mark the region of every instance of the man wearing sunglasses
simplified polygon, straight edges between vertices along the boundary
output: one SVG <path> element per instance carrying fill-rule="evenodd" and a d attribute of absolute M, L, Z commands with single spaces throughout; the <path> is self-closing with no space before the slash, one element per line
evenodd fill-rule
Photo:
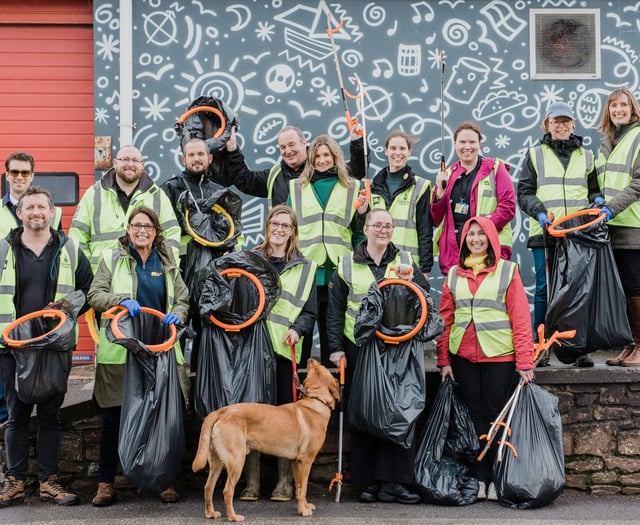
<path fill-rule="evenodd" d="M 18 201 L 31 185 L 34 179 L 34 168 L 35 164 L 34 157 L 30 154 L 26 152 L 17 151 L 10 154 L 5 161 L 5 176 L 9 186 L 9 192 L 3 196 L 0 208 L 0 238 L 6 237 L 10 230 L 22 225 L 22 222 L 16 213 Z M 52 217 L 51 227 L 60 231 L 61 227 L 62 210 L 56 206 L 55 211 Z"/>

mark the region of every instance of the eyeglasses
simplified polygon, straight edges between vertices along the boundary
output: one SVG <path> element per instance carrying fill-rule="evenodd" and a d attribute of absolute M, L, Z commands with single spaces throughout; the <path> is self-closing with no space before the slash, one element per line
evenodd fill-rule
<path fill-rule="evenodd" d="M 17 170 L 13 169 L 15 170 L 9 170 L 8 173 L 11 177 L 16 177 L 21 176 L 25 178 L 29 177 L 32 173 L 32 171 L 30 170 Z"/>
<path fill-rule="evenodd" d="M 549 124 L 556 125 L 568 125 L 572 123 L 572 119 L 568 118 L 561 118 L 559 119 L 553 119 L 549 120 Z"/>
<path fill-rule="evenodd" d="M 380 232 L 384 230 L 384 231 L 389 232 L 394 230 L 395 226 L 391 224 L 387 224 L 375 223 L 373 224 L 368 224 L 365 226 L 371 227 L 376 232 Z"/>
<path fill-rule="evenodd" d="M 139 231 L 143 229 L 149 232 L 154 230 L 155 226 L 151 224 L 132 223 L 134 224 L 130 224 L 130 227 L 135 231 Z"/>
<path fill-rule="evenodd" d="M 280 228 L 285 232 L 289 232 L 293 229 L 293 225 L 285 223 L 282 223 L 274 221 L 270 221 L 269 224 L 271 230 L 276 230 Z"/>
<path fill-rule="evenodd" d="M 143 163 L 144 161 L 142 159 L 132 158 L 124 157 L 126 158 L 116 158 L 116 160 L 125 164 L 126 165 L 130 163 L 133 163 L 134 165 L 138 165 Z"/>

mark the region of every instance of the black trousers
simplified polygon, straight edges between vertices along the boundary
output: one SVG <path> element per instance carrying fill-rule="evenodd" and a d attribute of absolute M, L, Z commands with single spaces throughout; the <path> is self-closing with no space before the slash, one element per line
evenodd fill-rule
<path fill-rule="evenodd" d="M 617 249 L 613 251 L 616 264 L 623 288 L 626 297 L 640 297 L 640 272 L 638 269 L 638 262 L 640 259 L 640 250 L 627 249 L 621 250 Z"/>
<path fill-rule="evenodd" d="M 459 386 L 458 392 L 469 410 L 476 432 L 479 436 L 487 433 L 491 424 L 502 409 L 512 393 L 515 376 L 515 362 L 491 362 L 475 363 L 451 354 L 451 365 L 455 379 Z M 493 444 L 482 462 L 475 462 L 476 469 L 475 476 L 481 481 L 488 482 L 492 480 L 492 472 L 497 450 L 497 439 L 494 439 Z M 485 446 L 483 441 L 480 446 Z"/>

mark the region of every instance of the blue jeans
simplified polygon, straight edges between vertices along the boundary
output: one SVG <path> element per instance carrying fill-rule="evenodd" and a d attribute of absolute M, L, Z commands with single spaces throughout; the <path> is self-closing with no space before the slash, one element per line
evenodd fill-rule
<path fill-rule="evenodd" d="M 5 395 L 8 413 L 8 420 L 5 432 L 5 439 L 7 463 L 7 476 L 13 476 L 18 480 L 26 480 L 28 472 L 29 443 L 29 424 L 34 405 L 24 403 L 18 398 L 15 387 L 15 372 L 16 364 L 12 354 L 0 354 L 0 375 L 4 383 Z M 38 477 L 40 481 L 45 481 L 53 474 L 58 474 L 58 459 L 60 440 L 60 423 L 59 418 L 60 408 L 64 399 L 64 393 L 46 402 L 37 404 L 37 430 L 36 453 L 38 468 Z"/>
<path fill-rule="evenodd" d="M 544 324 L 546 315 L 547 305 L 547 283 L 545 265 L 545 249 L 541 247 L 532 248 L 534 260 L 535 278 L 534 313 L 533 324 L 534 339 L 537 343 L 537 329 L 540 324 Z M 553 264 L 553 260 L 555 253 L 554 247 L 547 248 L 548 254 L 548 269 L 550 277 L 552 276 Z"/>

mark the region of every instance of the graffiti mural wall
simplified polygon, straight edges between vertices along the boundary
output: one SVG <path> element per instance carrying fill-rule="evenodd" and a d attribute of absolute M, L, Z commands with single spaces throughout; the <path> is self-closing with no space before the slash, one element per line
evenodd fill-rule
<path fill-rule="evenodd" d="M 447 164 L 455 160 L 451 133 L 462 120 L 475 120 L 484 132 L 483 155 L 502 158 L 512 165 L 511 175 L 515 184 L 526 149 L 541 139 L 540 119 L 548 103 L 562 99 L 575 107 L 578 133 L 585 136 L 585 146 L 596 151 L 598 143 L 597 125 L 608 90 L 626 83 L 637 94 L 640 87 L 638 49 L 640 25 L 640 2 L 581 0 L 503 0 L 481 1 L 459 0 L 421 1 L 389 0 L 299 1 L 133 0 L 133 99 L 134 143 L 141 148 L 151 175 L 159 182 L 182 170 L 174 123 L 192 99 L 202 95 L 220 97 L 238 113 L 240 145 L 252 169 L 268 169 L 278 158 L 276 134 L 287 123 L 301 127 L 309 137 L 327 131 L 347 148 L 349 138 L 331 42 L 326 31 L 331 25 L 346 90 L 358 94 L 358 80 L 364 94 L 360 100 L 348 100 L 350 111 L 365 123 L 372 154 L 369 177 L 386 164 L 382 144 L 389 131 L 398 127 L 420 138 L 410 163 L 416 172 L 434 180 L 441 154 L 441 113 L 445 123 L 444 147 Z M 532 37 L 542 45 L 552 41 L 543 25 L 538 35 L 531 35 L 530 10 L 543 9 L 553 15 L 567 9 L 597 10 L 600 75 L 532 79 L 531 58 Z M 120 14 L 116 0 L 94 0 L 95 68 L 95 134 L 112 136 L 117 148 L 119 132 Z M 524 282 L 532 292 L 532 257 L 526 249 L 527 222 L 519 213 L 513 224 L 517 259 L 523 266 Z M 243 217 L 249 246 L 260 240 L 266 205 L 259 199 L 247 198 Z M 584 35 L 595 28 L 575 26 L 562 33 L 564 47 L 555 47 L 556 65 L 570 68 L 577 64 L 565 59 L 584 44 Z M 446 58 L 443 77 L 441 73 L 440 53 Z M 543 52 L 543 59 L 553 59 L 553 51 Z"/>

